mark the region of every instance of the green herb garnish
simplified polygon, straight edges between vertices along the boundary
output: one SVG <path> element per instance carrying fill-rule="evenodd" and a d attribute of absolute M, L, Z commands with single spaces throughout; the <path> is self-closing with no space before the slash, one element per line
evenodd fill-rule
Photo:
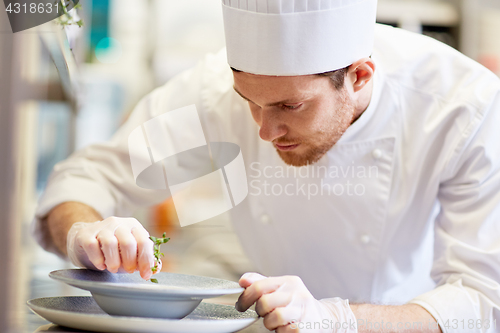
<path fill-rule="evenodd" d="M 165 254 L 160 252 L 160 245 L 166 243 L 171 239 L 166 237 L 166 232 L 164 232 L 161 238 L 159 238 L 152 236 L 148 237 L 153 241 L 154 245 L 154 251 L 155 261 L 154 265 L 151 269 L 153 273 L 157 272 L 160 259 Z M 151 277 L 150 281 L 154 283 L 158 283 L 157 279 Z"/>
<path fill-rule="evenodd" d="M 57 12 L 61 11 L 63 14 L 59 17 L 55 19 L 55 22 L 63 27 L 75 24 L 80 28 L 84 25 L 83 20 L 81 20 L 75 21 L 73 15 L 68 12 L 67 8 L 70 4 L 71 1 L 74 4 L 74 0 L 68 1 L 70 0 L 59 0 L 54 2 L 54 4 L 58 6 Z M 81 4 L 79 3 L 75 5 L 74 5 L 72 9 L 79 9 L 81 8 Z"/>

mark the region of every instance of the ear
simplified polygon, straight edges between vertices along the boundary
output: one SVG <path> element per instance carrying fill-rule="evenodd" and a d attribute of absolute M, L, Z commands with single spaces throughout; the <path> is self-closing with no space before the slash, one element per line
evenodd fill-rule
<path fill-rule="evenodd" d="M 352 88 L 355 93 L 361 90 L 373 77 L 375 69 L 375 64 L 371 58 L 363 58 L 353 63 L 348 69 L 347 75 L 352 83 Z"/>

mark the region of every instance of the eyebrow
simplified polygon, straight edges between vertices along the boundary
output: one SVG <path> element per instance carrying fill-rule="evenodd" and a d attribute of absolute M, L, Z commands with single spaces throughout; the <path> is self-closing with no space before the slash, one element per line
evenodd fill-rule
<path fill-rule="evenodd" d="M 293 102 L 290 100 L 282 100 L 284 101 L 280 101 L 267 104 L 264 106 L 277 106 L 279 105 L 291 103 L 291 104 L 295 104 L 298 102 Z M 237 92 L 239 96 L 243 98 L 243 99 L 247 101 L 255 104 L 255 103 L 246 97 L 240 92 L 238 91 L 234 85 L 233 84 L 233 89 Z"/>

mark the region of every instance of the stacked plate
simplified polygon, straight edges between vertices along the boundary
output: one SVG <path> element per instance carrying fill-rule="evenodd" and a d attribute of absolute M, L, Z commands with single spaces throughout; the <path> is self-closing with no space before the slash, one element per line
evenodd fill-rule
<path fill-rule="evenodd" d="M 120 274 L 82 269 L 51 271 L 50 277 L 75 287 L 90 291 L 93 297 L 55 297 L 30 300 L 27 304 L 35 313 L 56 324 L 72 328 L 105 332 L 233 332 L 251 325 L 257 318 L 257 314 L 251 310 L 241 313 L 232 306 L 204 303 L 202 299 L 240 293 L 244 290 L 235 282 L 206 277 L 171 273 L 160 273 L 155 275 L 158 284 L 143 280 L 137 272 L 133 274 Z"/>

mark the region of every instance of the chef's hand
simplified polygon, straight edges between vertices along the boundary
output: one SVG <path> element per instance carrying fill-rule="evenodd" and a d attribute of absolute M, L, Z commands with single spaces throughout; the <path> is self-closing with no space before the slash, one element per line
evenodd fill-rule
<path fill-rule="evenodd" d="M 313 297 L 300 278 L 296 276 L 266 277 L 256 273 L 246 273 L 240 278 L 239 283 L 245 290 L 240 296 L 236 305 L 237 310 L 246 311 L 252 304 L 256 303 L 255 309 L 259 316 L 264 318 L 264 326 L 270 330 L 274 330 L 279 333 L 288 332 L 311 332 L 332 333 L 340 332 L 357 333 L 356 319 L 349 306 L 348 300 L 337 298 L 317 300 Z"/>
<path fill-rule="evenodd" d="M 154 265 L 153 243 L 149 238 L 149 234 L 144 228 L 140 222 L 133 218 L 110 217 L 101 221 L 90 223 L 78 222 L 74 224 L 69 231 L 67 237 L 67 248 L 68 256 L 74 265 L 91 269 L 106 270 L 113 273 L 122 272 L 132 273 L 138 269 L 142 278 L 149 279 L 152 275 L 151 269 Z M 161 270 L 161 263 L 160 261 L 158 272 Z"/>

